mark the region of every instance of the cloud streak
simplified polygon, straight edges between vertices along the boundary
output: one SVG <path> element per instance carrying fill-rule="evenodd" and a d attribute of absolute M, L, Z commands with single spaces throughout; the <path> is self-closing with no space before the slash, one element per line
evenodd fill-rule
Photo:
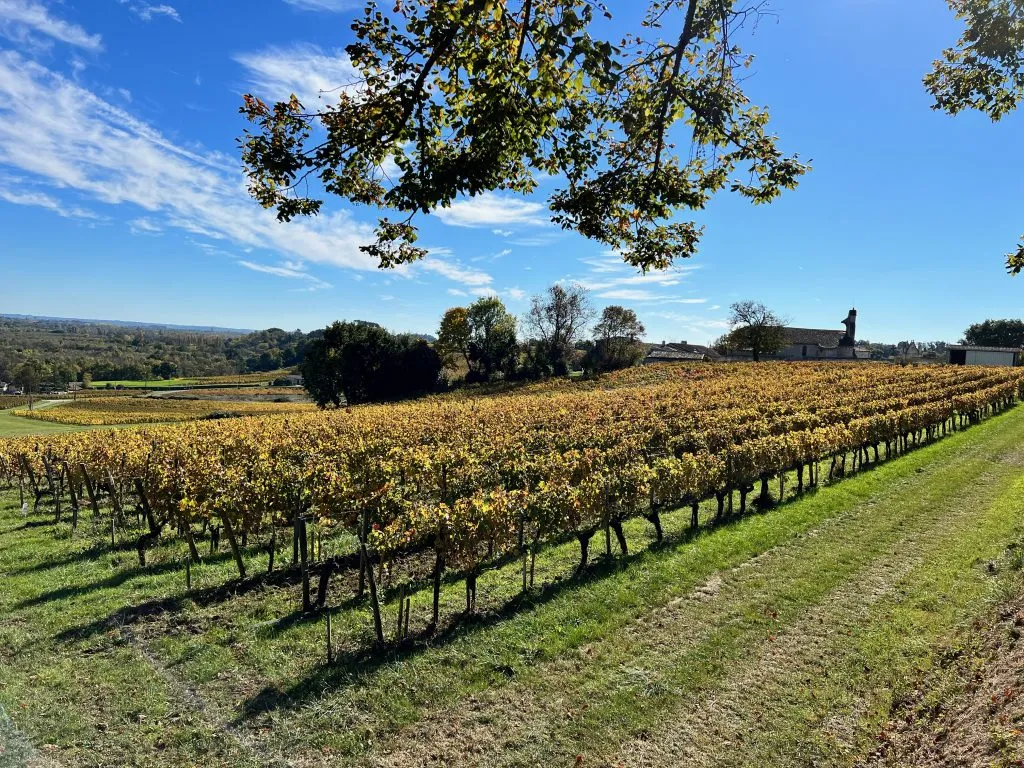
<path fill-rule="evenodd" d="M 12 40 L 23 40 L 34 32 L 60 42 L 90 51 L 99 51 L 103 48 L 101 36 L 97 34 L 89 34 L 80 26 L 52 16 L 46 6 L 35 0 L 0 0 L 0 33 Z"/>
<path fill-rule="evenodd" d="M 173 7 L 167 4 L 155 5 L 144 4 L 140 5 L 133 5 L 132 9 L 143 21 L 150 21 L 156 16 L 164 16 L 177 22 L 181 23 L 181 18 L 177 10 Z"/>
<path fill-rule="evenodd" d="M 473 228 L 483 228 L 506 227 L 510 225 L 543 225 L 550 222 L 542 215 L 546 208 L 543 204 L 508 195 L 503 195 L 493 192 L 485 192 L 473 197 L 453 202 L 448 208 L 436 208 L 433 213 L 444 223 L 453 226 Z"/>
<path fill-rule="evenodd" d="M 246 83 L 253 88 L 256 95 L 276 101 L 287 100 L 293 92 L 306 106 L 334 102 L 332 96 L 343 88 L 354 89 L 360 77 L 347 55 L 339 51 L 328 53 L 316 45 L 298 44 L 288 47 L 270 47 L 261 51 L 236 54 L 233 59 L 246 69 Z"/>
<path fill-rule="evenodd" d="M 40 192 L 18 192 L 13 190 L 0 188 L 0 200 L 13 204 L 39 207 L 50 210 L 65 218 L 71 218 L 97 220 L 103 218 L 92 211 L 76 206 L 69 207 L 50 195 Z"/>
<path fill-rule="evenodd" d="M 378 262 L 360 251 L 358 247 L 372 238 L 371 228 L 354 220 L 346 211 L 282 225 L 271 212 L 259 208 L 248 196 L 232 159 L 213 153 L 205 153 L 177 145 L 149 125 L 58 74 L 11 51 L 0 51 L 0 170 L 17 171 L 55 189 L 73 190 L 106 205 L 133 205 L 152 217 L 163 217 L 159 223 L 237 245 L 275 251 L 283 257 L 360 270 L 376 270 Z"/>
<path fill-rule="evenodd" d="M 424 271 L 439 274 L 454 282 L 477 288 L 487 286 L 494 281 L 492 276 L 485 272 L 466 267 L 449 260 L 429 255 L 416 264 L 416 268 L 420 271 Z"/>
<path fill-rule="evenodd" d="M 330 284 L 303 270 L 300 265 L 293 262 L 286 262 L 279 266 L 261 264 L 246 260 L 237 260 L 239 265 L 253 271 L 289 279 L 297 279 L 309 282 L 315 289 L 323 289 L 332 287 Z"/>

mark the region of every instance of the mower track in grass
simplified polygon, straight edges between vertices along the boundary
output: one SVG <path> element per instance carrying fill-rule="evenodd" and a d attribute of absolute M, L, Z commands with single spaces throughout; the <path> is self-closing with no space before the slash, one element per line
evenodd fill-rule
<path fill-rule="evenodd" d="M 136 569 L 130 551 L 106 551 L 102 531 L 74 538 L 41 515 L 22 519 L 14 497 L 0 498 L 0 577 L 10 590 L 0 590 L 0 702 L 41 754 L 67 765 L 315 766 L 724 765 L 849 765 L 868 748 L 898 694 L 968 620 L 985 610 L 992 579 L 988 566 L 1020 533 L 1024 493 L 1024 408 L 1016 408 L 975 427 L 769 511 L 687 536 L 688 509 L 665 517 L 666 545 L 652 547 L 649 527 L 639 519 L 626 525 L 631 556 L 595 565 L 585 578 L 569 579 L 578 552 L 572 544 L 542 552 L 537 575 L 549 584 L 513 610 L 503 608 L 518 590 L 519 564 L 513 563 L 480 576 L 481 617 L 463 622 L 430 643 L 324 667 L 322 621 L 288 615 L 297 601 L 297 584 L 284 582 L 205 602 L 182 600 L 181 542 L 162 543 L 148 569 Z M 366 646 L 366 605 L 346 606 L 340 593 L 332 597 L 339 653 Z M 206 559 L 194 575 L 205 586 L 228 582 L 233 564 L 225 556 Z M 177 607 L 123 624 L 124 608 L 169 598 Z M 461 582 L 444 586 L 443 609 L 450 616 L 464 598 Z M 411 595 L 416 616 L 428 611 L 429 588 Z"/>
<path fill-rule="evenodd" d="M 380 766 L 586 764 L 621 766 L 849 764 L 870 737 L 895 688 L 917 663 L 927 663 L 931 640 L 954 628 L 979 605 L 989 580 L 977 563 L 1000 553 L 1024 516 L 1016 437 L 1006 434 L 945 457 L 913 456 L 903 460 L 916 466 L 891 465 L 797 503 L 810 505 L 832 502 L 844 491 L 852 505 L 799 538 L 714 577 L 714 590 L 704 584 L 688 596 L 649 611 L 623 630 L 535 669 L 526 680 L 435 713 L 393 741 L 369 762 Z M 895 471 L 877 491 L 856 502 L 860 485 L 873 485 Z M 904 622 L 906 633 L 888 632 L 898 617 Z"/>

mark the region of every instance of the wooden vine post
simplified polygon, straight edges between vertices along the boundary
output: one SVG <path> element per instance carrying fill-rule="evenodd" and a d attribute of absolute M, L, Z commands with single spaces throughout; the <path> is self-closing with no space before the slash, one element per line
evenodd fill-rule
<path fill-rule="evenodd" d="M 240 577 L 244 579 L 246 576 L 246 571 L 239 547 L 229 515 L 222 515 L 222 520 L 225 532 L 228 537 L 229 543 Z"/>
<path fill-rule="evenodd" d="M 61 517 L 60 495 L 58 494 L 51 465 L 46 456 L 47 455 L 43 455 L 43 462 L 49 493 L 55 504 L 55 522 L 59 522 Z"/>
<path fill-rule="evenodd" d="M 295 517 L 295 537 L 298 547 L 299 560 L 302 586 L 302 608 L 304 612 L 310 611 L 312 607 L 310 596 L 310 589 L 308 567 L 308 556 L 306 526 L 306 522 L 304 517 L 297 514 Z"/>
<path fill-rule="evenodd" d="M 30 463 L 25 455 L 21 454 L 21 462 L 29 479 L 34 494 L 33 513 L 37 510 L 40 499 L 45 494 L 44 490 L 40 488 L 38 480 Z"/>
<path fill-rule="evenodd" d="M 118 524 L 123 525 L 124 516 L 120 498 L 112 473 L 108 469 L 107 474 L 107 480 L 112 506 L 112 510 Z"/>
<path fill-rule="evenodd" d="M 382 645 L 385 643 L 376 579 L 373 573 L 372 565 L 369 561 L 365 540 L 361 544 L 362 557 L 367 561 L 366 573 L 370 592 L 372 613 L 377 644 Z"/>
<path fill-rule="evenodd" d="M 72 508 L 72 536 L 77 528 L 80 508 L 78 496 L 76 492 L 70 468 L 66 461 L 64 464 L 64 473 L 67 478 L 69 495 Z"/>
<path fill-rule="evenodd" d="M 83 463 L 79 465 L 84 479 L 84 484 L 93 512 L 94 519 L 100 517 L 100 512 L 95 489 L 91 478 L 88 472 L 86 465 Z"/>
<path fill-rule="evenodd" d="M 142 512 L 148 524 L 148 532 L 142 535 L 137 542 L 137 548 L 141 567 L 146 565 L 145 556 L 146 549 L 157 541 L 160 535 L 161 528 L 156 521 L 148 501 L 141 478 L 134 478 L 135 489 L 138 495 Z"/>

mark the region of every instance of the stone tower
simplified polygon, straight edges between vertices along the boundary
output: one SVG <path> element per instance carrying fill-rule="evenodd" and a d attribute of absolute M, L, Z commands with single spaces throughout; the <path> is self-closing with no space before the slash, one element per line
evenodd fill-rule
<path fill-rule="evenodd" d="M 846 333 L 840 342 L 840 345 L 847 346 L 855 346 L 856 336 L 856 332 L 857 310 L 854 308 L 849 311 L 847 318 L 842 322 L 846 327 Z"/>

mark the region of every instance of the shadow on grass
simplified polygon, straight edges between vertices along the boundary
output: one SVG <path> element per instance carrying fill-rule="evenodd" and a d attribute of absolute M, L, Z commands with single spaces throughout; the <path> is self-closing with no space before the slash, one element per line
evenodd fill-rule
<path fill-rule="evenodd" d="M 746 516 L 737 515 L 716 524 L 686 529 L 666 536 L 663 540 L 631 551 L 627 556 L 600 554 L 581 572 L 559 577 L 542 585 L 517 594 L 493 611 L 455 614 L 438 632 L 423 631 L 400 642 L 378 647 L 366 647 L 336 652 L 333 664 L 321 666 L 317 671 L 286 688 L 267 686 L 243 704 L 242 712 L 233 724 L 238 725 L 249 719 L 278 710 L 301 707 L 306 701 L 323 694 L 324 690 L 359 686 L 362 680 L 383 666 L 412 658 L 432 648 L 444 645 L 460 638 L 468 637 L 551 602 L 564 594 L 601 580 L 643 559 L 670 553 L 701 535 L 706 535 L 717 529 L 735 524 L 757 512 L 750 510 Z M 282 618 L 279 623 L 286 626 L 323 619 L 320 614 L 298 614 Z M 495 666 L 493 670 L 496 677 L 510 678 L 516 673 L 511 668 Z M 461 581 L 462 575 L 454 574 L 444 580 L 449 583 Z"/>
<path fill-rule="evenodd" d="M 300 707 L 309 700 L 323 694 L 325 689 L 353 687 L 385 665 L 413 658 L 427 650 L 476 634 L 518 615 L 549 603 L 566 593 L 600 580 L 645 558 L 664 556 L 702 536 L 740 523 L 748 518 L 762 515 L 813 495 L 820 490 L 862 473 L 872 471 L 923 446 L 913 446 L 912 450 L 858 466 L 857 473 L 837 474 L 834 479 L 822 478 L 821 484 L 804 486 L 802 493 L 797 493 L 796 482 L 788 484 L 786 498 L 760 505 L 756 496 L 751 497 L 745 512 L 707 521 L 697 528 L 688 527 L 665 535 L 664 540 L 631 550 L 628 555 L 596 557 L 582 572 L 562 576 L 510 598 L 497 609 L 483 613 L 453 614 L 440 630 L 434 633 L 420 632 L 399 643 L 338 650 L 333 664 L 322 666 L 315 672 L 287 687 L 267 686 L 245 702 L 235 724 L 279 710 Z M 187 603 L 204 607 L 268 587 L 295 587 L 301 582 L 301 575 L 297 567 L 291 566 L 271 573 L 265 572 L 218 585 L 125 607 L 107 617 L 62 631 L 55 637 L 60 642 L 78 641 L 148 617 L 179 610 Z M 296 610 L 274 621 L 265 631 L 273 636 L 297 626 L 323 621 L 323 612 Z M 330 608 L 334 614 L 365 606 L 365 598 L 351 597 Z M 430 588 L 430 578 L 417 578 L 406 585 L 410 595 Z M 487 571 L 506 566 L 520 556 L 512 554 L 489 564 Z M 463 580 L 464 574 L 452 572 L 445 575 L 444 583 L 450 586 Z M 353 578 L 351 557 L 345 557 L 346 571 L 335 576 Z M 515 675 L 514 669 L 494 667 L 495 677 Z M 685 507 L 665 514 L 689 514 L 689 509 Z M 109 579 L 98 584 L 96 588 L 116 585 Z M 139 568 L 131 577 L 153 571 Z M 382 597 L 393 596 L 393 588 Z M 61 599 L 55 592 L 49 599 Z M 169 567 L 182 567 L 177 562 Z"/>
<path fill-rule="evenodd" d="M 55 639 L 61 642 L 80 641 L 105 632 L 115 627 L 127 625 L 149 617 L 180 610 L 188 603 L 203 607 L 211 605 L 267 587 L 294 586 L 300 582 L 301 576 L 298 568 L 290 567 L 269 573 L 263 572 L 217 585 L 150 600 L 133 606 L 126 606 L 106 617 L 64 630 L 56 635 Z M 123 580 L 152 574 L 158 570 L 183 570 L 182 563 L 169 561 L 158 565 L 130 569 Z M 203 562 L 208 564 L 225 561 L 233 556 L 223 552 L 211 557 L 204 557 Z M 110 582 L 119 575 L 96 583 L 91 588 L 102 588 L 116 585 Z"/>
<path fill-rule="evenodd" d="M 15 527 L 0 531 L 0 535 L 6 535 L 16 533 L 20 531 L 36 528 L 51 526 L 54 524 L 53 520 L 29 520 L 24 522 L 20 525 Z"/>
<path fill-rule="evenodd" d="M 284 709 L 294 709 L 323 694 L 325 690 L 358 687 L 381 667 L 412 658 L 432 648 L 478 633 L 518 615 L 549 603 L 566 593 L 587 586 L 646 558 L 669 555 L 698 537 L 731 527 L 753 517 L 758 517 L 815 495 L 823 489 L 855 475 L 837 475 L 831 480 L 825 479 L 819 484 L 806 486 L 797 494 L 795 483 L 784 500 L 772 499 L 764 504 L 757 498 L 751 499 L 745 511 L 708 521 L 697 528 L 687 527 L 626 555 L 609 556 L 603 553 L 581 572 L 559 577 L 538 587 L 517 594 L 498 609 L 484 613 L 458 613 L 437 633 L 421 632 L 399 643 L 336 652 L 333 664 L 320 666 L 315 672 L 287 687 L 267 686 L 245 702 L 233 725 L 240 725 L 249 719 Z M 275 622 L 281 629 L 322 619 L 322 615 L 297 612 Z M 858 467 L 857 475 L 873 471 L 887 462 L 883 459 Z M 515 673 L 514 669 L 495 666 L 493 670 L 496 677 L 511 678 Z M 460 582 L 464 577 L 461 573 L 445 577 L 445 583 Z M 352 603 L 351 599 L 331 610 L 343 610 Z M 681 508 L 673 513 L 689 514 L 689 508 Z M 501 559 L 503 565 L 519 556 Z"/>
<path fill-rule="evenodd" d="M 85 548 L 60 557 L 45 559 L 32 565 L 10 570 L 8 574 L 19 576 L 42 572 L 67 566 L 82 562 L 93 561 L 106 554 L 136 552 L 136 540 L 122 540 L 112 547 L 109 543 L 97 541 Z M 53 521 L 43 524 L 51 525 Z"/>

